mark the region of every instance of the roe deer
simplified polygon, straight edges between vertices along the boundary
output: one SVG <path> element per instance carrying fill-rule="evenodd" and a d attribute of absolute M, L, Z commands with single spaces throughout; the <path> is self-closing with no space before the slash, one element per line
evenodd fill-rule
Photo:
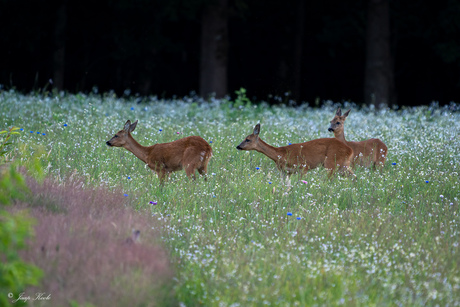
<path fill-rule="evenodd" d="M 141 145 L 133 138 L 131 134 L 135 129 L 138 122 L 137 119 L 132 125 L 129 119 L 125 124 L 123 129 L 117 132 L 110 140 L 105 143 L 109 146 L 122 147 L 133 153 L 134 155 L 148 165 L 152 170 L 156 172 L 161 183 L 168 178 L 170 173 L 181 169 L 185 169 L 187 176 L 195 179 L 195 173 L 196 169 L 202 175 L 206 175 L 208 162 L 212 156 L 212 148 L 204 139 L 198 136 L 191 136 L 167 143 L 161 143 L 146 147 Z"/>
<path fill-rule="evenodd" d="M 352 163 L 352 167 L 358 165 L 368 167 L 374 167 L 374 170 L 379 165 L 383 168 L 387 154 L 387 147 L 380 139 L 374 138 L 368 140 L 356 142 L 346 141 L 344 133 L 344 123 L 351 110 L 349 110 L 342 115 L 341 108 L 339 107 L 334 118 L 330 121 L 331 124 L 328 130 L 334 133 L 335 138 L 341 141 L 353 149 L 354 155 Z"/>
<path fill-rule="evenodd" d="M 341 142 L 333 138 L 324 138 L 312 140 L 304 143 L 299 143 L 281 147 L 275 147 L 268 144 L 259 137 L 260 128 L 260 124 L 256 124 L 252 134 L 247 136 L 241 144 L 236 147 L 239 150 L 255 150 L 265 155 L 274 161 L 277 167 L 280 171 L 288 176 L 301 169 L 302 174 L 321 165 L 329 170 L 329 176 L 330 178 L 338 165 L 340 170 L 345 171 L 354 176 L 354 174 L 349 167 L 353 156 L 353 150 Z"/>

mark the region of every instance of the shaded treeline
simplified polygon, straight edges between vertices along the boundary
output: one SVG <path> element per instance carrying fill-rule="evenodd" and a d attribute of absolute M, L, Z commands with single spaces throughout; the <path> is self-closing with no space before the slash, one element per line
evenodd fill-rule
<path fill-rule="evenodd" d="M 265 100 L 271 95 L 279 95 L 288 100 L 313 102 L 318 99 L 347 100 L 363 103 L 412 105 L 429 103 L 435 99 L 442 104 L 460 100 L 460 0 L 429 1 L 425 0 L 394 1 L 390 0 L 324 1 L 290 0 L 286 1 L 263 0 L 185 0 L 155 1 L 139 0 L 61 1 L 1 0 L 0 15 L 0 84 L 7 88 L 13 87 L 23 91 L 38 90 L 47 86 L 74 92 L 79 91 L 88 92 L 97 86 L 100 92 L 111 90 L 122 95 L 127 88 L 131 94 L 171 96 L 188 94 L 193 90 L 206 97 L 212 91 L 219 96 L 232 93 L 241 86 L 247 88 L 250 96 Z"/>

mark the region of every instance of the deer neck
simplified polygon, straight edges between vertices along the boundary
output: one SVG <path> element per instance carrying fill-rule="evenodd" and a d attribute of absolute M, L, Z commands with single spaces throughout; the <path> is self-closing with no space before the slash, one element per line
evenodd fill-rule
<path fill-rule="evenodd" d="M 130 135 L 129 134 L 128 140 L 124 147 L 126 149 L 132 153 L 139 159 L 143 161 L 144 163 L 148 164 L 148 151 L 147 147 L 145 147 L 141 145 Z"/>
<path fill-rule="evenodd" d="M 341 141 L 346 143 L 347 142 L 345 138 L 344 131 L 342 130 L 339 132 L 334 131 L 335 138 L 336 138 Z"/>
<path fill-rule="evenodd" d="M 278 148 L 270 145 L 265 142 L 259 138 L 259 145 L 255 150 L 265 155 L 274 161 L 277 162 L 279 161 L 281 157 L 283 157 L 281 150 Z"/>

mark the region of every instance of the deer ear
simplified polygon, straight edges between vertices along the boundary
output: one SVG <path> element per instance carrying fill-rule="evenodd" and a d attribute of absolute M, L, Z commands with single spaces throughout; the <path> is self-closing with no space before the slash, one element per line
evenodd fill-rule
<path fill-rule="evenodd" d="M 345 112 L 343 116 L 346 117 L 348 116 L 351 110 L 350 108 L 347 112 Z"/>
<path fill-rule="evenodd" d="M 342 116 L 341 108 L 339 106 L 336 112 L 336 116 Z"/>
<path fill-rule="evenodd" d="M 131 124 L 129 128 L 129 132 L 130 132 L 134 131 L 137 125 L 138 121 L 137 119 L 133 124 Z"/>
<path fill-rule="evenodd" d="M 124 127 L 123 131 L 124 129 L 124 131 L 129 132 L 130 127 L 131 123 L 129 119 L 125 124 Z"/>
<path fill-rule="evenodd" d="M 253 133 L 254 135 L 258 135 L 260 131 L 260 123 L 258 123 L 255 127 Z"/>

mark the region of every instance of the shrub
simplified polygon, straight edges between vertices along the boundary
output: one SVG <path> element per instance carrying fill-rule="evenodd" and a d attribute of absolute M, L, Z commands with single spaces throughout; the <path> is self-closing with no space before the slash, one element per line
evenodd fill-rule
<path fill-rule="evenodd" d="M 35 266 L 24 262 L 19 255 L 18 251 L 24 248 L 26 244 L 26 240 L 33 235 L 33 227 L 34 220 L 30 218 L 26 211 L 20 211 L 13 214 L 6 210 L 5 206 L 18 199 L 27 192 L 27 188 L 24 182 L 24 178 L 17 170 L 14 164 L 6 165 L 7 146 L 12 135 L 17 134 L 15 127 L 5 130 L 0 131 L 2 138 L 0 141 L 0 261 L 0 305 L 4 306 L 25 304 L 23 300 L 15 301 L 28 285 L 36 285 L 42 275 L 41 270 Z"/>

